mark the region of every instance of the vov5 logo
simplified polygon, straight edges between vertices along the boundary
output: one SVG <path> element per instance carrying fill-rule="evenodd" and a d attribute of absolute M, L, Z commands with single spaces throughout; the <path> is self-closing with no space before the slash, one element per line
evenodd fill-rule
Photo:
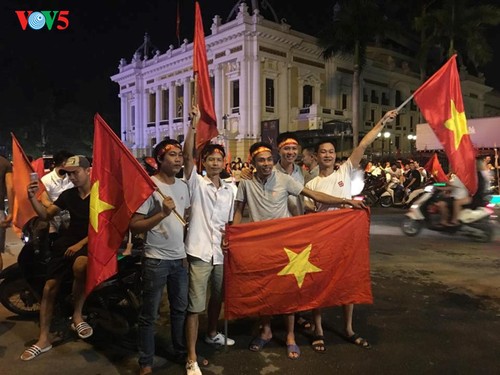
<path fill-rule="evenodd" d="M 16 10 L 15 12 L 19 20 L 22 30 L 26 30 L 27 26 L 34 30 L 39 30 L 46 26 L 48 30 L 52 30 L 55 22 L 57 30 L 62 30 L 66 29 L 69 25 L 69 21 L 68 17 L 69 13 L 69 10 L 51 11 L 48 10 L 36 11 Z"/>

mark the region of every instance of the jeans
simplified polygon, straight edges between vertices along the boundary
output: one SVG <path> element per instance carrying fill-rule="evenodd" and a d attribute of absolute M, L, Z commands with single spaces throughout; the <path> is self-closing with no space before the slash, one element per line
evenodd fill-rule
<path fill-rule="evenodd" d="M 144 258 L 142 263 L 143 271 L 142 289 L 143 297 L 141 311 L 138 319 L 139 333 L 139 365 L 142 367 L 152 367 L 155 352 L 154 325 L 158 312 L 163 290 L 166 284 L 167 287 L 170 311 L 171 331 L 171 335 L 174 351 L 176 356 L 186 354 L 184 334 L 184 329 L 186 314 L 188 303 L 188 271 L 184 260 L 165 260 L 149 258 Z"/>

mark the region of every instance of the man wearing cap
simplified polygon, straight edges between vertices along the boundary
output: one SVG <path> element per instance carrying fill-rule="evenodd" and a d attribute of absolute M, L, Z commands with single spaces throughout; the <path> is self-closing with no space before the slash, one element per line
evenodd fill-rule
<path fill-rule="evenodd" d="M 186 337 L 188 353 L 186 367 L 187 375 L 202 375 L 197 362 L 196 345 L 199 323 L 199 314 L 207 309 L 207 329 L 205 339 L 206 343 L 216 345 L 234 345 L 235 341 L 216 331 L 221 308 L 223 296 L 223 269 L 224 255 L 221 247 L 226 223 L 232 222 L 234 205 L 234 195 L 232 185 L 220 178 L 220 174 L 224 167 L 225 149 L 219 144 L 208 144 L 202 150 L 200 156 L 206 173 L 204 177 L 198 174 L 193 156 L 194 146 L 194 131 L 199 121 L 200 115 L 199 109 L 196 105 L 193 109 L 193 127 L 188 130 L 184 151 L 184 177 L 188 184 L 190 190 L 191 208 L 190 222 L 186 239 L 186 250 L 189 262 L 189 279 L 188 310 L 186 324 Z M 210 298 L 206 309 L 207 289 L 210 284 Z"/>
<path fill-rule="evenodd" d="M 154 324 L 156 320 L 163 290 L 167 286 L 170 311 L 171 337 L 176 358 L 184 362 L 186 354 L 184 335 L 185 320 L 188 303 L 188 273 L 186 255 L 184 243 L 184 227 L 176 213 L 183 217 L 190 206 L 190 200 L 187 184 L 176 176 L 181 170 L 183 163 L 182 147 L 178 142 L 172 139 L 165 139 L 155 146 L 153 156 L 159 165 L 159 172 L 151 177 L 160 192 L 154 192 L 137 211 L 133 216 L 130 223 L 130 229 L 134 234 L 147 232 L 142 263 L 143 270 L 142 281 L 143 302 L 138 320 L 139 330 L 139 362 L 141 375 L 152 373 L 153 362 L 155 350 Z"/>
<path fill-rule="evenodd" d="M 328 204 L 348 204 L 353 207 L 360 208 L 366 207 L 361 201 L 350 200 L 339 198 L 305 188 L 302 184 L 296 181 L 290 176 L 284 173 L 277 172 L 274 167 L 271 145 L 265 142 L 257 142 L 250 147 L 250 157 L 256 170 L 251 180 L 242 180 L 238 188 L 233 224 L 241 224 L 244 207 L 248 202 L 250 221 L 261 221 L 292 216 L 288 207 L 288 197 L 291 195 L 295 196 L 304 195 L 316 201 Z M 300 350 L 295 341 L 294 328 L 294 314 L 287 314 L 285 320 L 287 335 L 286 342 L 288 359 L 298 359 L 300 355 Z M 261 317 L 262 328 L 260 335 L 254 338 L 249 345 L 250 351 L 260 351 L 272 338 L 271 323 L 271 317 Z"/>
<path fill-rule="evenodd" d="M 38 190 L 38 181 L 31 182 L 28 186 L 28 196 L 31 203 L 38 216 L 44 220 L 50 220 L 62 210 L 68 210 L 71 217 L 69 226 L 59 238 L 52 245 L 52 257 L 47 268 L 47 280 L 44 287 L 40 310 L 40 334 L 37 342 L 22 353 L 21 359 L 26 361 L 31 360 L 52 348 L 52 341 L 50 335 L 50 326 L 53 314 L 54 302 L 62 282 L 65 278 L 73 276 L 73 287 L 72 291 L 74 302 L 74 309 L 71 326 L 81 339 L 89 338 L 93 333 L 92 328 L 83 320 L 82 311 L 85 298 L 84 292 L 86 277 L 88 232 L 90 197 L 90 162 L 85 156 L 77 155 L 67 159 L 60 172 L 68 174 L 70 180 L 75 187 L 63 191 L 54 203 L 45 208 L 35 197 Z"/>

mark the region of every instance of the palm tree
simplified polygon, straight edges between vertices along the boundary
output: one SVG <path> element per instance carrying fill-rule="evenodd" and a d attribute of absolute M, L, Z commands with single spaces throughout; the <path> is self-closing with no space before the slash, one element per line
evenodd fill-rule
<path fill-rule="evenodd" d="M 321 48 L 323 48 L 322 56 L 326 61 L 337 56 L 353 56 L 352 106 L 353 147 L 358 146 L 359 135 L 360 111 L 360 74 L 363 66 L 366 60 L 366 52 L 367 46 L 375 40 L 377 36 L 381 35 L 385 28 L 385 21 L 379 8 L 374 0 L 343 0 L 335 4 L 334 11 L 333 22 L 327 24 L 324 30 L 319 34 L 318 41 Z"/>
<path fill-rule="evenodd" d="M 474 69 L 474 73 L 479 73 L 478 69 L 492 60 L 492 50 L 488 43 L 486 36 L 488 27 L 500 24 L 500 8 L 490 4 L 479 4 L 475 1 L 459 0 L 445 0 L 440 8 L 435 8 L 427 13 L 423 12 L 421 16 L 416 18 L 415 26 L 417 30 L 426 33 L 426 37 L 421 41 L 423 48 L 430 43 L 440 46 L 447 54 L 443 59 L 451 57 L 454 53 L 458 53 L 460 59 L 464 65 Z"/>

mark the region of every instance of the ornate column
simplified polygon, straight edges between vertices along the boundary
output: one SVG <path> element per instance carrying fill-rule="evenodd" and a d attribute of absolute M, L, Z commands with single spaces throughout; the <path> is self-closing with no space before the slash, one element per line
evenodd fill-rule
<path fill-rule="evenodd" d="M 161 110 L 161 96 L 162 92 L 161 90 L 161 86 L 157 86 L 155 90 L 155 133 L 156 143 L 157 143 L 161 140 L 160 137 L 160 130 Z"/>
<path fill-rule="evenodd" d="M 240 116 L 239 129 L 239 138 L 246 138 L 249 131 L 249 125 L 251 118 L 249 113 L 251 108 L 250 103 L 248 99 L 248 93 L 251 87 L 251 81 L 249 76 L 248 59 L 244 55 L 240 61 L 241 70 L 240 68 L 239 83 L 239 110 Z"/>
<path fill-rule="evenodd" d="M 127 94 L 125 93 L 121 93 L 117 96 L 120 98 L 120 107 L 121 127 L 120 136 L 121 140 L 125 142 L 127 141 L 127 137 L 126 136 L 131 130 L 128 114 L 128 101 Z"/>
<path fill-rule="evenodd" d="M 220 129 L 223 127 L 222 121 L 222 117 L 224 116 L 223 97 L 224 99 L 222 87 L 223 88 L 222 82 L 223 78 L 223 68 L 222 64 L 218 64 L 215 68 L 214 83 L 214 103 L 216 118 L 218 119 L 218 123 L 222 125 L 217 127 Z"/>
<path fill-rule="evenodd" d="M 187 76 L 184 80 L 183 94 L 184 98 L 183 105 L 183 119 L 182 128 L 181 130 L 183 135 L 186 136 L 188 126 L 187 126 L 189 119 L 189 115 L 191 108 L 192 101 L 191 100 L 191 80 L 192 80 L 191 76 Z"/>
<path fill-rule="evenodd" d="M 252 135 L 255 137 L 260 135 L 261 107 L 261 94 L 262 90 L 261 85 L 261 68 L 260 59 L 258 55 L 254 55 L 251 60 L 249 59 L 248 63 L 251 68 L 251 74 L 246 73 L 249 77 L 249 83 L 252 87 L 251 110 L 251 115 L 247 124 L 247 132 L 251 137 Z"/>
<path fill-rule="evenodd" d="M 171 81 L 169 85 L 169 114 L 168 137 L 172 139 L 173 139 L 174 135 L 173 131 L 174 127 L 175 109 L 175 81 Z"/>

